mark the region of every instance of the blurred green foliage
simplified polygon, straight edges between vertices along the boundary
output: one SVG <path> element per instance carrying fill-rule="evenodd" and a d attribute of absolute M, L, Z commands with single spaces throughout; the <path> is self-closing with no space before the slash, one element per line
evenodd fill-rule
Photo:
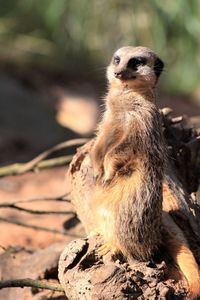
<path fill-rule="evenodd" d="M 163 79 L 163 88 L 172 93 L 177 92 L 188 93 L 192 91 L 197 91 L 200 79 L 200 0 L 194 0 L 93 0 L 7 0 L 0 0 L 0 64 L 6 64 L 10 63 L 28 68 L 38 68 L 58 72 L 75 73 L 84 72 L 93 76 L 99 75 L 97 69 L 107 64 L 114 50 L 121 46 L 128 45 L 142 45 L 150 47 L 156 51 L 166 63 L 166 75 Z M 95 71 L 90 73 L 94 69 Z"/>

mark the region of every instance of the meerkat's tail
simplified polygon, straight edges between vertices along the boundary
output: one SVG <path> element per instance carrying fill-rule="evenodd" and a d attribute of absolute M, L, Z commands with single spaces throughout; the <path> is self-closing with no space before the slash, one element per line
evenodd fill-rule
<path fill-rule="evenodd" d="M 193 255 L 191 251 L 187 246 L 179 244 L 176 240 L 175 244 L 173 241 L 173 245 L 170 246 L 170 252 L 173 258 L 179 267 L 188 282 L 190 294 L 192 299 L 194 299 L 198 296 L 200 295 L 200 281 L 199 268 Z"/>
<path fill-rule="evenodd" d="M 185 237 L 183 233 L 173 220 L 167 212 L 163 212 L 163 221 L 165 228 L 168 232 L 169 236 L 166 243 L 166 246 L 170 254 L 179 267 L 183 274 L 187 280 L 189 288 L 190 295 L 190 299 L 194 299 L 198 296 L 200 296 L 200 276 L 199 267 L 192 252 L 189 247 Z"/>

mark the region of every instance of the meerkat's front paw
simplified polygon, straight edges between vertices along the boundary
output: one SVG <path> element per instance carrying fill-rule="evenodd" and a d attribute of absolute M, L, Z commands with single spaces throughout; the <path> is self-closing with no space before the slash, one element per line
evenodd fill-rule
<path fill-rule="evenodd" d="M 107 242 L 105 243 L 97 249 L 97 252 L 99 256 L 103 256 L 107 254 L 109 252 L 113 253 L 112 254 L 112 255 L 116 255 L 120 253 L 120 250 L 110 242 Z"/>
<path fill-rule="evenodd" d="M 115 173 L 114 169 L 107 169 L 109 168 L 105 169 L 104 174 L 102 178 L 102 184 L 103 186 L 107 186 L 113 179 L 115 177 L 116 171 Z"/>
<path fill-rule="evenodd" d="M 97 165 L 99 166 L 95 165 L 97 166 L 93 166 L 93 174 L 95 182 L 95 183 L 99 183 L 102 178 L 104 173 L 103 166 L 104 165 Z"/>
<path fill-rule="evenodd" d="M 115 175 L 112 171 L 112 173 L 107 171 L 104 171 L 103 167 L 96 175 L 94 175 L 95 184 L 96 183 L 102 186 L 103 187 L 104 187 L 108 186 L 110 182 L 111 182 Z"/>

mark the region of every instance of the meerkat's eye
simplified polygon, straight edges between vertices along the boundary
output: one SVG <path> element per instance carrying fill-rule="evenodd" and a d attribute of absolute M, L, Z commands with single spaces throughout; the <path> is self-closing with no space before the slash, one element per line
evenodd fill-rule
<path fill-rule="evenodd" d="M 135 69 L 140 65 L 145 65 L 147 63 L 147 59 L 144 57 L 133 57 L 135 58 L 131 58 L 128 63 L 128 68 Z"/>
<path fill-rule="evenodd" d="M 114 56 L 114 60 L 113 58 L 114 64 L 118 65 L 120 62 L 120 57 L 118 56 Z"/>

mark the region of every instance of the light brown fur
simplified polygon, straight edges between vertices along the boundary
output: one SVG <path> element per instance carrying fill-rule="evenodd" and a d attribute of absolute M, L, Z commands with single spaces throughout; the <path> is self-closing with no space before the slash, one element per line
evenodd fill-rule
<path fill-rule="evenodd" d="M 170 211 L 177 210 L 178 208 L 177 204 L 176 197 L 169 188 L 165 182 L 163 185 L 163 211 L 162 220 L 166 231 L 168 235 L 166 246 L 170 254 L 181 270 L 188 282 L 191 299 L 195 298 L 200 295 L 200 278 L 199 267 L 197 263 L 185 237 L 183 233 L 176 223 L 174 222 L 172 218 L 169 214 Z"/>
<path fill-rule="evenodd" d="M 96 185 L 93 202 L 93 208 L 96 225 L 94 229 L 102 235 L 105 243 L 104 250 L 110 249 L 115 252 L 119 251 L 129 258 L 136 258 L 142 260 L 149 259 L 163 243 L 162 236 L 163 232 L 167 232 L 168 239 L 165 243 L 171 255 L 179 266 L 188 281 L 192 297 L 200 294 L 199 273 L 197 264 L 184 236 L 181 230 L 174 222 L 168 213 L 170 205 L 173 206 L 173 200 L 169 201 L 165 191 L 163 205 L 162 201 L 162 188 L 164 172 L 165 150 L 159 113 L 155 103 L 155 87 L 162 68 L 162 62 L 150 49 L 142 47 L 124 47 L 117 51 L 108 68 L 107 75 L 109 83 L 108 93 L 105 98 L 106 110 L 102 121 L 99 126 L 98 133 L 91 152 L 91 157 L 96 181 Z M 145 58 L 145 63 L 139 64 L 135 67 L 133 58 Z M 120 62 L 116 63 L 116 57 L 120 58 Z"/>

